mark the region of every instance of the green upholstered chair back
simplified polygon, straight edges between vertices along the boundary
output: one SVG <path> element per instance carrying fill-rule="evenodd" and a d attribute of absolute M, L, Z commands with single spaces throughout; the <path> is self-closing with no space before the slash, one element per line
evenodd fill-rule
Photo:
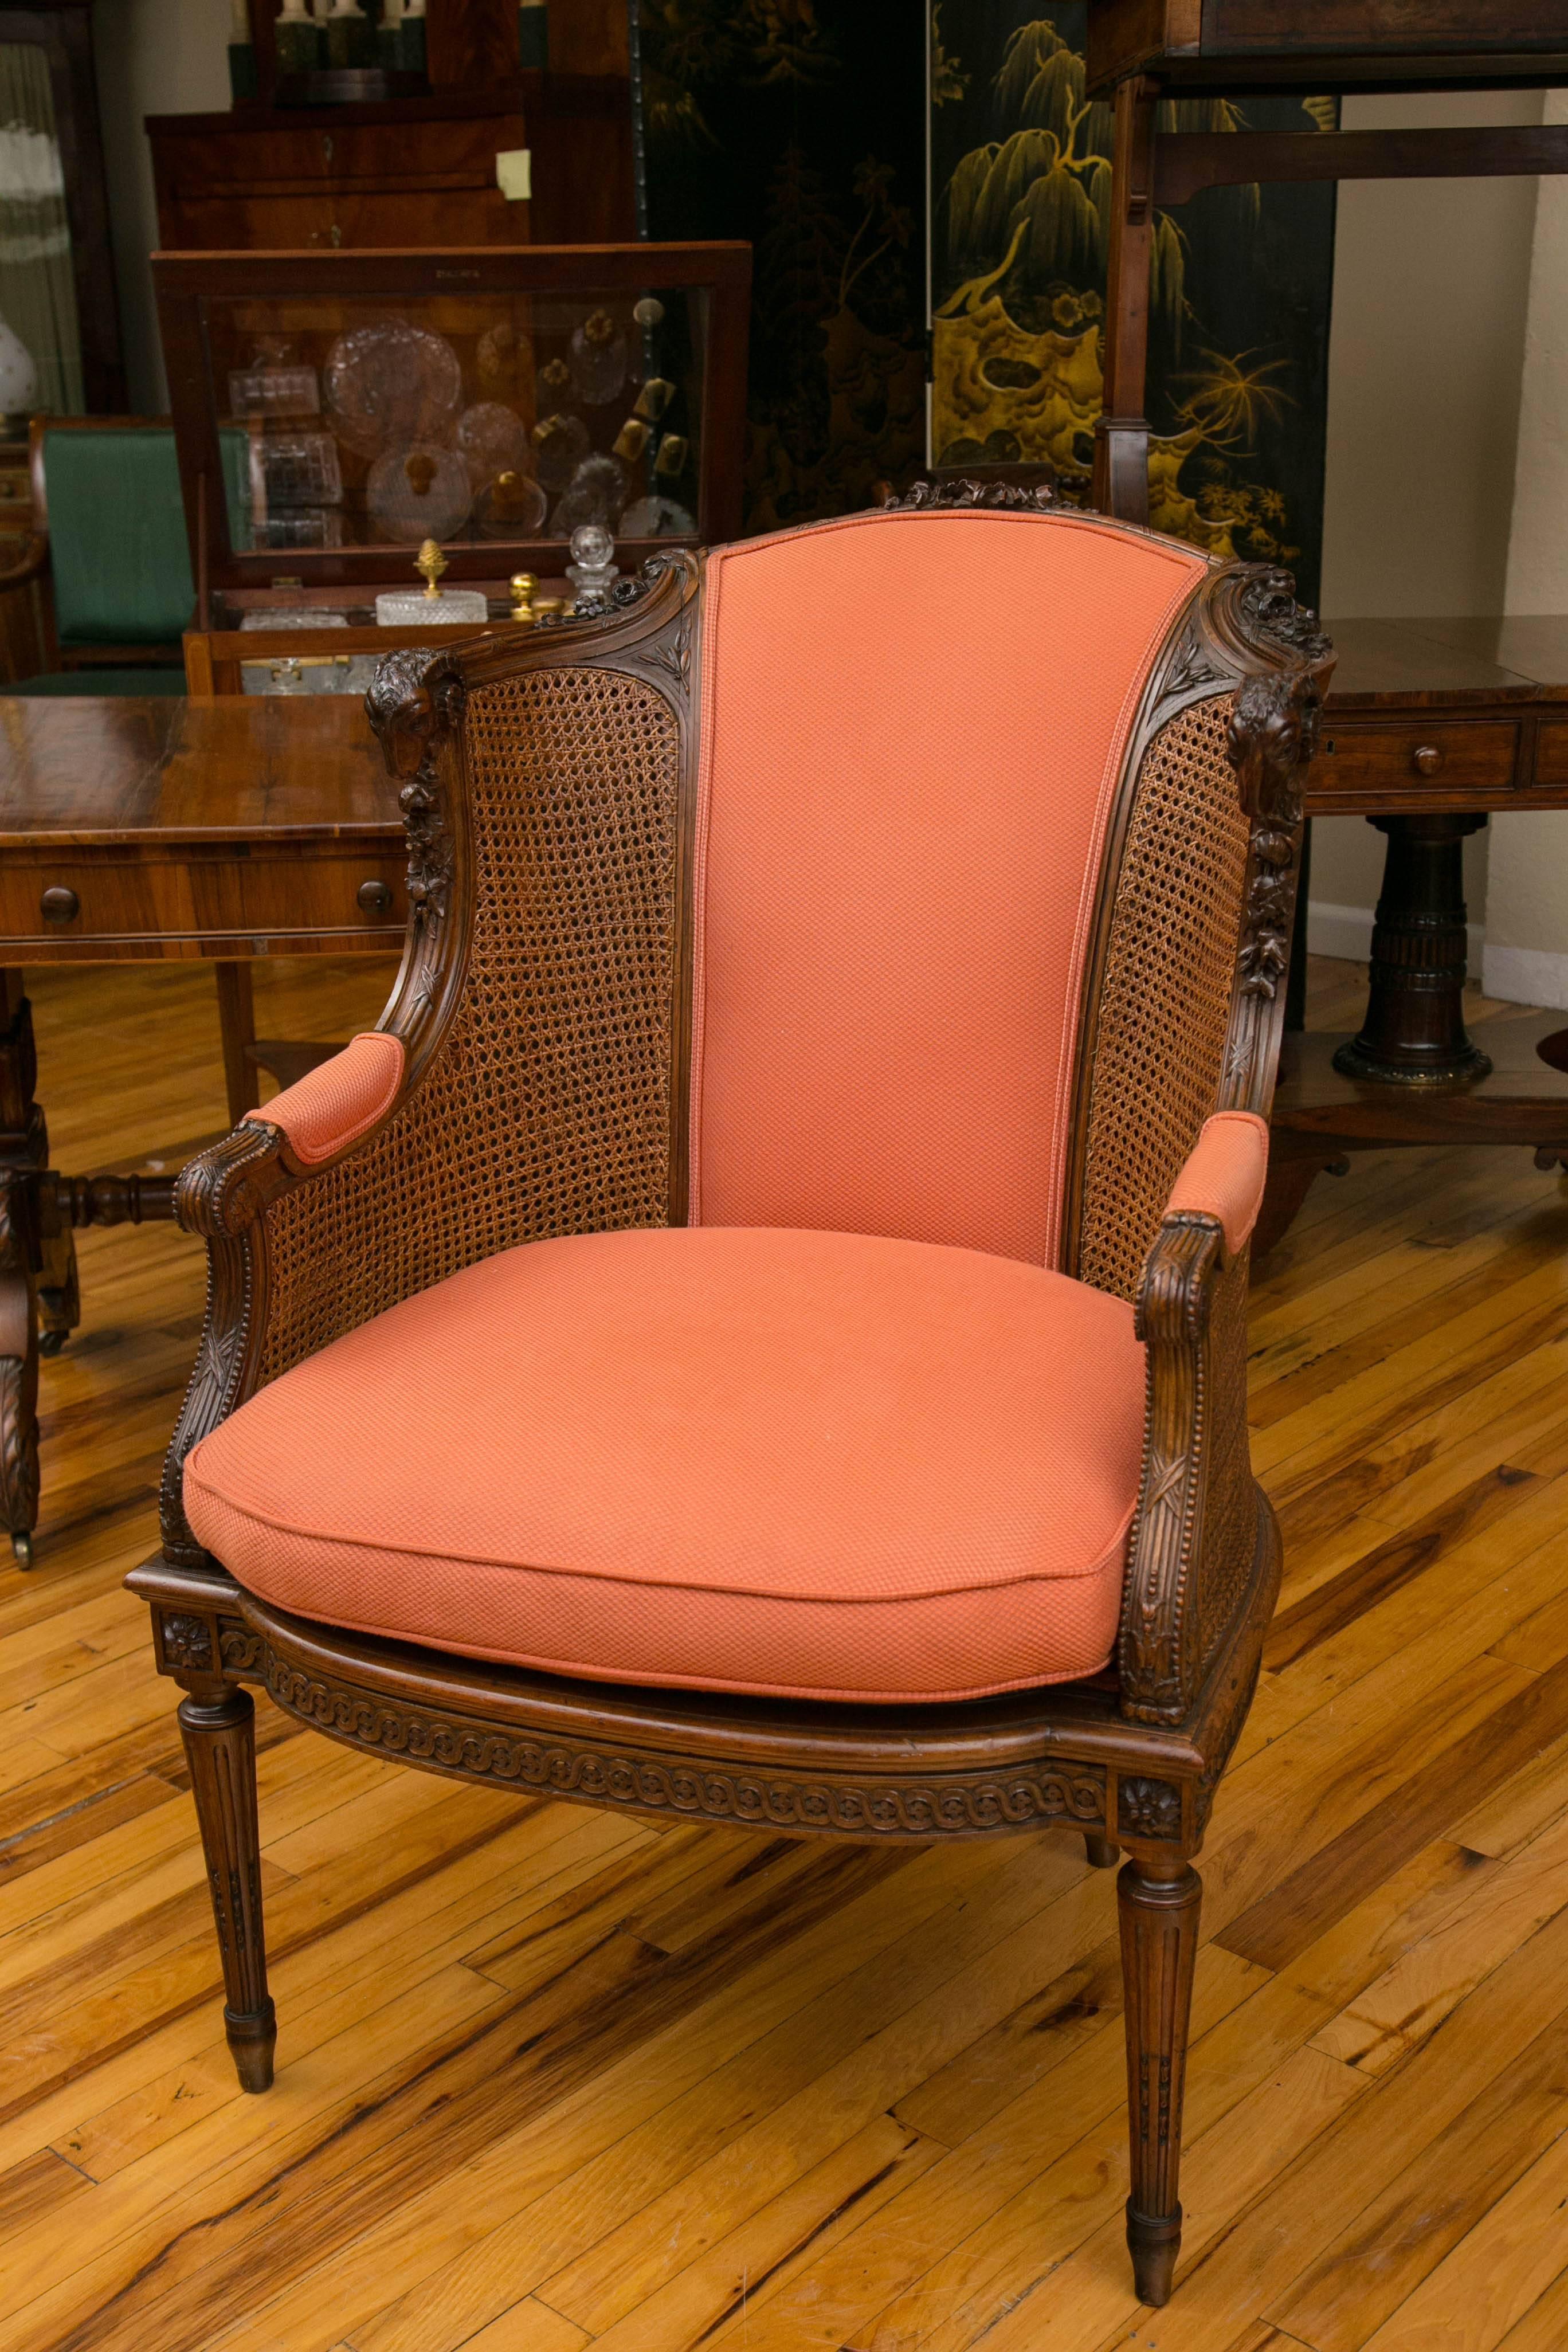
<path fill-rule="evenodd" d="M 76 425 L 43 432 L 43 454 L 57 634 L 62 646 L 175 644 L 191 622 L 195 594 L 173 429 L 157 424 L 130 426 L 106 424 L 101 430 Z M 244 500 L 247 459 L 247 434 L 230 429 L 220 434 L 225 490 L 231 506 Z"/>

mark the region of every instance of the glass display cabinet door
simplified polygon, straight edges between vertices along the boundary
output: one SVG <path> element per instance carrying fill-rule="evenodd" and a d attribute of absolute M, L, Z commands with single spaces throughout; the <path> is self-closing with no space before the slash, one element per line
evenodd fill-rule
<path fill-rule="evenodd" d="M 0 42 L 0 414 L 7 429 L 24 429 L 31 413 L 81 414 L 86 408 L 76 282 L 62 161 L 47 55 L 42 47 L 29 43 Z"/>

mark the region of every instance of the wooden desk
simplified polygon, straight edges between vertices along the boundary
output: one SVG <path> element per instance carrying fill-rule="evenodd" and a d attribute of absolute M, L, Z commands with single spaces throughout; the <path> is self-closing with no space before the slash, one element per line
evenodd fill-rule
<path fill-rule="evenodd" d="M 174 1179 L 107 1175 L 70 1179 L 51 1171 L 22 966 L 45 962 L 213 959 L 241 1034 L 248 1027 L 248 961 L 258 955 L 397 950 L 405 927 L 404 828 L 396 797 L 358 697 L 199 698 L 0 698 L 0 908 L 5 940 L 0 974 L 0 1520 L 20 1561 L 29 1562 L 38 1490 L 37 1392 L 39 1348 L 53 1353 L 79 1318 L 72 1228 L 171 1215 Z M 283 1049 L 257 1049 L 274 1066 Z"/>

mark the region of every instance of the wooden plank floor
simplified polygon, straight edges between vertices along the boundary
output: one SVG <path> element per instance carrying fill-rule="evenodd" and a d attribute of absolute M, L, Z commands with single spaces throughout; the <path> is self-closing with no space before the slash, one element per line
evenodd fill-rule
<path fill-rule="evenodd" d="M 169 1688 L 151 1672 L 143 1612 L 119 1580 L 153 1540 L 153 1488 L 201 1311 L 202 1254 L 170 1228 L 86 1235 L 82 1333 L 45 1372 L 45 1510 L 35 1573 L 0 1578 L 0 2343 L 6 2352 L 1562 2352 L 1568 2324 L 1568 1194 L 1520 1151 L 1370 1156 L 1316 1193 L 1256 1288 L 1255 1455 L 1286 1524 L 1288 1578 L 1258 1702 L 1211 1829 L 1188 2111 L 1186 2247 L 1175 2301 L 1157 2315 L 1134 2306 L 1121 2238 L 1125 2171 L 1113 1885 L 1065 1837 L 949 1852 L 822 1850 L 458 1789 L 304 1735 L 259 1700 L 265 1880 L 280 2028 L 276 2090 L 242 2098 L 222 2044 L 216 1953 Z M 40 976 L 34 990 L 56 1163 L 84 1173 L 222 1125 L 210 976 L 173 967 Z M 263 968 L 261 1025 L 268 1034 L 345 1034 L 380 1003 L 385 971 L 366 964 Z M 1342 964 L 1315 971 L 1314 1018 L 1342 1026 L 1358 976 Z"/>

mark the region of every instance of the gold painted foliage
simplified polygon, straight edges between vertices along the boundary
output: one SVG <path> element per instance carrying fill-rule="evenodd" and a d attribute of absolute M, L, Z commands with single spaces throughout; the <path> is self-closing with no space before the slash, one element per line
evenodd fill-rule
<path fill-rule="evenodd" d="M 963 155 L 939 201 L 938 224 L 949 263 L 964 279 L 934 313 L 933 447 L 940 462 L 957 464 L 989 457 L 1049 464 L 1068 498 L 1086 488 L 1092 467 L 1093 428 L 1103 405 L 1101 293 L 1110 253 L 1111 110 L 1089 100 L 1084 61 L 1047 17 L 1020 26 L 1009 37 L 993 85 L 1007 135 Z M 1258 426 L 1279 417 L 1290 397 L 1278 379 L 1286 363 L 1247 352 L 1232 355 L 1204 348 L 1176 385 L 1176 432 L 1155 438 L 1151 454 L 1152 521 L 1226 557 L 1245 551 L 1263 560 L 1289 560 L 1283 501 L 1277 491 L 1236 481 L 1229 458 L 1255 446 Z M 1150 299 L 1178 352 L 1191 316 L 1186 295 L 1187 240 L 1170 213 L 1159 213 L 1153 231 Z M 1158 116 L 1161 130 L 1237 131 L 1247 119 L 1229 100 L 1167 101 Z M 1258 216 L 1258 190 L 1234 191 L 1238 229 Z M 1307 108 L 1319 128 L 1331 118 Z"/>

